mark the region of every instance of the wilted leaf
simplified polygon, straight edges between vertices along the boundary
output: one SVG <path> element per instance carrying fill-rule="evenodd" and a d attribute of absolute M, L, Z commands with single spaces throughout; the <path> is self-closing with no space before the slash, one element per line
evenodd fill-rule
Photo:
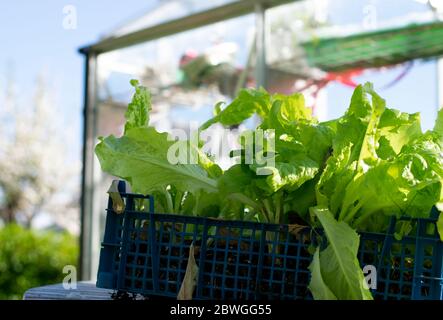
<path fill-rule="evenodd" d="M 185 275 L 176 300 L 192 300 L 193 293 L 197 283 L 197 279 L 199 270 L 194 257 L 194 246 L 192 243 L 189 249 L 189 256 Z"/>
<path fill-rule="evenodd" d="M 110 187 L 107 192 L 111 198 L 112 200 L 112 206 L 115 213 L 120 214 L 124 212 L 125 208 L 124 202 L 120 195 L 118 188 L 119 181 L 117 180 L 113 180 Z"/>

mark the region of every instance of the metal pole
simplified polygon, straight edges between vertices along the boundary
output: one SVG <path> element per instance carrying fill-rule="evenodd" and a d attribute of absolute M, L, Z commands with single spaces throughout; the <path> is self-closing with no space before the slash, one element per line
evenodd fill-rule
<path fill-rule="evenodd" d="M 256 88 L 262 87 L 266 88 L 266 41 L 265 35 L 266 31 L 265 18 L 265 9 L 263 3 L 258 3 L 255 8 L 256 20 L 256 66 Z"/>
<path fill-rule="evenodd" d="M 79 274 L 81 280 L 90 280 L 93 274 L 92 265 L 94 243 L 93 242 L 93 196 L 94 186 L 93 181 L 94 157 L 93 150 L 95 142 L 95 120 L 96 98 L 96 62 L 97 58 L 95 54 L 85 53 L 85 60 L 84 96 L 83 125 L 83 160 L 81 192 L 81 224 L 80 247 L 80 261 L 79 266 L 80 270 Z"/>

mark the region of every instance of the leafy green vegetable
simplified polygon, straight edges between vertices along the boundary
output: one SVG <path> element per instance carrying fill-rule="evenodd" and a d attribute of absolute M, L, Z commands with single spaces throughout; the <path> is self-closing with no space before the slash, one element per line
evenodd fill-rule
<path fill-rule="evenodd" d="M 333 142 L 334 148 L 333 156 L 328 159 L 325 169 L 316 188 L 317 200 L 319 205 L 327 206 L 338 220 L 343 220 L 360 229 L 363 224 L 371 225 L 367 220 L 373 215 L 381 214 L 401 216 L 406 214 L 415 217 L 424 217 L 428 215 L 432 206 L 439 200 L 442 179 L 442 150 L 434 133 L 421 134 L 418 115 L 409 115 L 385 108 L 383 100 L 373 92 L 372 87 L 366 85 L 357 88 L 352 99 L 350 109 L 338 122 L 336 135 Z M 364 93 L 373 95 L 372 103 L 364 97 Z M 384 225 L 377 228 L 383 230 Z"/>
<path fill-rule="evenodd" d="M 412 115 L 392 109 L 385 109 L 380 119 L 380 122 L 378 126 L 378 132 L 380 136 L 379 142 L 379 146 L 377 150 L 377 155 L 383 159 L 387 159 L 390 157 L 394 157 L 401 151 L 402 147 L 421 135 L 420 117 L 418 113 Z"/>
<path fill-rule="evenodd" d="M 344 222 L 337 222 L 327 208 L 320 208 L 316 207 L 311 209 L 313 214 L 318 218 L 326 234 L 329 243 L 326 249 L 319 252 L 319 259 L 314 259 L 310 266 L 311 270 L 317 270 L 312 275 L 312 279 L 310 287 L 315 298 L 330 298 L 331 291 L 336 298 L 345 300 L 356 299 L 372 300 L 372 296 L 369 290 L 364 286 L 365 280 L 357 258 L 357 253 L 359 245 L 359 235 Z"/>
<path fill-rule="evenodd" d="M 438 113 L 433 132 L 434 132 L 434 136 L 438 139 L 438 141 L 440 148 L 443 148 L 443 108 L 441 108 Z M 443 187 L 442 189 L 439 202 L 436 205 L 437 209 L 441 212 L 443 212 Z M 439 229 L 440 231 L 441 229 L 440 234 L 443 240 L 443 227 Z"/>
<path fill-rule="evenodd" d="M 304 98 L 300 93 L 287 96 L 278 94 L 269 95 L 263 89 L 257 90 L 248 89 L 242 91 L 234 101 L 223 110 L 217 111 L 217 115 L 201 127 L 205 129 L 217 122 L 223 125 L 237 125 L 248 118 L 255 114 L 261 118 L 262 122 L 257 129 L 270 132 L 275 140 L 273 147 L 269 142 L 269 137 L 265 138 L 263 145 L 263 154 L 267 154 L 269 160 L 273 160 L 271 165 L 261 163 L 254 158 L 252 164 L 243 161 L 250 152 L 242 141 L 242 149 L 238 152 L 242 155 L 242 165 L 229 168 L 219 180 L 219 190 L 229 199 L 236 199 L 246 205 L 249 210 L 254 210 L 257 216 L 267 222 L 282 223 L 286 222 L 288 213 L 295 211 L 303 217 L 307 214 L 310 205 L 314 205 L 315 197 L 311 196 L 304 197 L 309 190 L 309 195 L 314 195 L 314 186 L 308 182 L 319 176 L 332 144 L 333 130 L 330 126 L 319 124 L 312 115 L 312 111 L 305 106 Z M 304 198 L 303 205 L 294 206 L 294 197 Z M 251 141 L 255 142 L 258 134 L 256 130 L 252 135 Z M 254 150 L 258 147 L 254 143 Z"/>
<path fill-rule="evenodd" d="M 358 231 L 386 232 L 391 216 L 428 217 L 433 205 L 443 211 L 443 111 L 439 112 L 434 129 L 425 133 L 421 131 L 419 114 L 409 114 L 385 107 L 386 103 L 374 90 L 371 84 L 360 85 L 354 90 L 348 110 L 341 118 L 319 123 L 305 103 L 303 96 L 297 93 L 290 95 L 270 94 L 263 89 L 245 89 L 222 110 L 222 102 L 215 106 L 214 117 L 203 124 L 199 130 L 207 130 L 211 125 L 236 126 L 254 116 L 262 120 L 255 130 L 244 131 L 239 138 L 240 150 L 232 150 L 230 154 L 239 156 L 239 162 L 224 171 L 201 148 L 203 144 L 185 140 L 174 141 L 165 133 L 161 133 L 149 125 L 150 93 L 134 79 L 131 83 L 135 88 L 135 93 L 125 115 L 126 121 L 124 135 L 119 138 L 112 136 L 101 138 L 95 150 L 103 170 L 128 181 L 134 192 L 154 194 L 156 201 L 155 211 L 228 219 L 308 225 L 322 227 L 327 240 L 326 247 L 312 248 L 313 259 L 309 268 L 312 275 L 309 287 L 315 299 L 372 299 L 357 258 L 359 243 Z M 406 235 L 413 229 L 409 223 L 403 223 L 395 234 L 396 238 Z M 441 236 L 443 233 L 443 219 L 441 215 L 437 224 Z"/>
<path fill-rule="evenodd" d="M 333 216 L 341 223 L 345 222 L 359 231 L 373 231 L 382 232 L 387 229 L 390 216 L 428 217 L 432 206 L 442 200 L 443 162 L 439 124 L 439 118 L 434 132 L 421 133 L 418 114 L 410 115 L 386 108 L 385 103 L 373 90 L 372 85 L 358 86 L 355 91 L 349 108 L 345 115 L 336 121 L 336 134 L 333 140 L 333 154 L 329 159 L 316 187 L 317 205 L 329 209 Z M 343 260 L 348 252 L 343 249 L 335 252 L 330 249 L 328 257 L 322 260 L 322 252 L 318 261 L 324 282 L 331 288 L 337 288 L 345 282 L 330 284 L 324 270 L 330 262 L 339 259 L 333 254 L 342 255 Z M 353 236 L 354 231 L 349 227 L 342 230 L 342 239 L 332 238 L 328 235 L 329 248 L 338 246 L 341 240 Z M 315 213 L 326 233 L 331 219 L 321 219 L 321 215 L 314 209 Z M 346 292 L 360 292 L 358 281 L 348 282 L 349 287 Z M 411 230 L 411 225 L 405 225 L 395 236 L 400 237 Z M 354 268 L 358 270 L 358 262 L 353 261 Z M 367 99 L 367 94 L 372 95 L 372 102 Z M 350 256 L 345 265 L 351 265 Z M 356 254 L 357 247 L 351 252 Z M 337 292 L 343 292 L 343 287 Z"/>
<path fill-rule="evenodd" d="M 258 186 L 271 194 L 280 190 L 283 189 L 290 191 L 298 189 L 303 183 L 313 178 L 318 171 L 318 164 L 309 158 L 303 158 L 299 160 L 295 159 L 290 163 L 282 162 L 277 162 L 274 167 L 267 167 L 272 172 L 263 180 L 258 181 Z"/>
<path fill-rule="evenodd" d="M 131 84 L 135 87 L 136 91 L 125 115 L 126 120 L 124 135 L 119 138 L 111 136 L 104 138 L 100 137 L 95 150 L 103 171 L 126 180 L 130 183 L 134 192 L 145 194 L 152 193 L 156 195 L 157 203 L 157 209 L 166 212 L 184 213 L 196 215 L 201 212 L 197 204 L 200 197 L 207 197 L 208 193 L 217 192 L 217 183 L 215 178 L 221 175 L 221 169 L 208 158 L 205 154 L 189 141 L 174 141 L 165 133 L 160 133 L 153 127 L 149 127 L 149 111 L 151 110 L 150 95 L 146 88 L 139 86 L 137 81 L 133 80 Z M 218 198 L 208 197 L 216 203 L 220 202 Z"/>
<path fill-rule="evenodd" d="M 443 168 L 443 159 L 440 155 L 442 151 L 431 137 L 425 135 L 417 140 L 411 145 L 405 146 L 402 151 L 395 159 L 390 161 L 382 160 L 368 170 L 365 174 L 355 178 L 347 187 L 340 216 L 346 221 L 358 227 L 374 214 L 381 214 L 401 216 L 406 215 L 413 217 L 427 217 L 433 205 L 439 201 L 442 186 Z M 381 193 L 380 190 L 387 190 Z"/>
<path fill-rule="evenodd" d="M 337 297 L 334 295 L 325 282 L 321 273 L 320 264 L 320 249 L 317 247 L 313 256 L 313 259 L 308 269 L 311 271 L 311 281 L 309 285 L 309 288 L 312 293 L 315 300 L 337 300 Z"/>
<path fill-rule="evenodd" d="M 149 121 L 149 112 L 152 110 L 149 91 L 145 88 L 139 85 L 139 82 L 136 80 L 131 80 L 131 85 L 136 89 L 132 102 L 128 104 L 128 108 L 125 114 L 126 121 L 125 128 L 125 132 L 132 128 L 140 127 L 144 127 L 148 125 Z"/>
<path fill-rule="evenodd" d="M 258 90 L 250 89 L 242 89 L 239 93 L 237 98 L 222 111 L 219 110 L 220 104 L 216 104 L 216 116 L 203 124 L 200 128 L 204 130 L 216 123 L 220 123 L 227 126 L 240 124 L 242 122 L 250 118 L 255 113 L 265 117 L 268 113 L 271 105 L 270 96 L 263 88 Z"/>
<path fill-rule="evenodd" d="M 120 138 L 116 138 L 112 136 L 102 139 L 96 148 L 96 153 L 100 161 L 103 170 L 109 172 L 130 182 L 134 191 L 144 194 L 157 190 L 166 188 L 170 184 L 177 186 L 181 189 L 193 192 L 200 190 L 216 191 L 216 184 L 215 180 L 211 179 L 203 168 L 196 164 L 171 164 L 168 160 L 168 152 L 174 143 L 173 141 L 168 141 L 167 134 L 161 134 L 151 127 L 140 127 L 127 130 L 124 136 Z"/>

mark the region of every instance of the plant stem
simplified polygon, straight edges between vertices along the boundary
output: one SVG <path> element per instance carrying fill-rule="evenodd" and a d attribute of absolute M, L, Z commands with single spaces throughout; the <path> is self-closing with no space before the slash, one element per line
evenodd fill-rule
<path fill-rule="evenodd" d="M 272 210 L 271 205 L 269 201 L 269 199 L 264 199 L 263 202 L 265 210 L 265 211 L 267 214 L 269 222 L 273 222 L 275 221 L 275 217 Z M 271 219 L 272 218 L 274 219 Z"/>
<path fill-rule="evenodd" d="M 277 194 L 276 196 L 275 203 L 276 210 L 275 215 L 275 222 L 279 224 L 280 224 L 281 209 L 281 194 Z"/>
<path fill-rule="evenodd" d="M 194 216 L 198 216 L 198 210 L 199 202 L 200 194 L 199 194 L 195 196 L 195 203 L 193 207 L 193 214 Z"/>
<path fill-rule="evenodd" d="M 349 224 L 355 216 L 358 211 L 362 207 L 364 203 L 363 201 L 359 201 L 359 203 L 355 206 L 352 209 L 349 213 L 350 214 L 345 215 L 343 218 L 344 221 Z"/>
<path fill-rule="evenodd" d="M 267 210 L 261 209 L 260 212 L 261 212 L 263 217 L 264 217 L 265 222 L 270 223 L 270 219 L 266 211 Z"/>
<path fill-rule="evenodd" d="M 354 228 L 358 228 L 359 225 L 365 220 L 369 218 L 372 214 L 376 212 L 377 211 L 374 211 L 367 213 L 363 215 L 356 219 L 355 223 L 353 225 Z"/>
<path fill-rule="evenodd" d="M 168 213 L 174 213 L 174 210 L 173 203 L 171 195 L 168 190 L 165 189 L 164 193 L 166 200 L 166 202 Z"/>
<path fill-rule="evenodd" d="M 183 192 L 179 191 L 177 191 L 175 196 L 174 207 L 174 213 L 180 213 L 181 205 L 183 197 Z"/>

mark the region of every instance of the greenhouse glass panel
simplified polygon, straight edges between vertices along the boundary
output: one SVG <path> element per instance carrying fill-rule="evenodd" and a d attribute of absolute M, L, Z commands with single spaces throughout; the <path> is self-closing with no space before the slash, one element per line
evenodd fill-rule
<path fill-rule="evenodd" d="M 150 90 L 152 97 L 152 111 L 150 121 L 161 132 L 182 129 L 187 133 L 212 115 L 214 105 L 219 101 L 229 102 L 239 89 L 246 86 L 254 86 L 254 65 L 250 51 L 254 45 L 255 25 L 255 16 L 251 14 L 218 23 L 147 42 L 131 47 L 102 54 L 97 57 L 97 75 L 98 89 L 97 93 L 96 136 L 122 135 L 125 120 L 124 113 L 134 91 L 129 84 L 130 79 L 137 79 Z M 99 216 L 99 235 L 103 234 L 107 194 L 106 192 L 114 177 L 101 173 L 98 160 L 94 157 L 94 181 L 95 207 L 93 216 Z M 96 270 L 94 264 L 91 270 Z M 193 122 L 194 127 L 188 125 Z"/>

